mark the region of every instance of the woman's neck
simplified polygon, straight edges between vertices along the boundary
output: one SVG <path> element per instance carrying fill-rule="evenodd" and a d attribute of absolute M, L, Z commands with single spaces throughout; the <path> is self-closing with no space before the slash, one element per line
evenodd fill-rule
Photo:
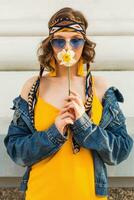
<path fill-rule="evenodd" d="M 56 65 L 56 76 L 61 78 L 62 79 L 67 79 L 68 77 L 68 70 L 66 66 L 62 65 Z M 70 67 L 70 79 L 73 79 L 77 77 L 77 69 L 78 63 L 76 63 L 76 64 Z"/>

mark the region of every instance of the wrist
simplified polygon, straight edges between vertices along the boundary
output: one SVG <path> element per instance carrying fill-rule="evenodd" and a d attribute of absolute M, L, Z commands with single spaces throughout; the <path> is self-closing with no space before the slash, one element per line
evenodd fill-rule
<path fill-rule="evenodd" d="M 76 120 L 75 120 L 73 125 L 70 125 L 71 129 L 76 133 L 77 133 L 85 131 L 91 126 L 92 122 L 86 112 L 84 112 L 79 118 L 78 116 Z"/>

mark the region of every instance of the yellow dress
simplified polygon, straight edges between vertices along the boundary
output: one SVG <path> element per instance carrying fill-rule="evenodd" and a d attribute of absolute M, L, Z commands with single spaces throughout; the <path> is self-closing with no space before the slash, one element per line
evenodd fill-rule
<path fill-rule="evenodd" d="M 95 194 L 94 166 L 92 154 L 92 150 L 81 147 L 80 151 L 76 154 L 73 154 L 72 150 L 71 135 L 69 131 L 68 139 L 61 147 L 59 151 L 55 154 L 33 165 L 31 170 L 27 187 L 25 199 L 28 200 L 107 200 L 107 196 L 99 196 Z M 47 102 L 42 98 L 38 96 L 37 102 L 35 108 L 35 126 L 38 131 L 44 130 L 49 128 L 54 121 L 59 111 L 59 109 Z M 98 124 L 101 118 L 102 110 L 102 105 L 95 93 L 95 89 L 93 89 L 94 93 L 93 98 L 93 104 L 92 108 L 93 114 L 92 116 L 94 123 Z"/>

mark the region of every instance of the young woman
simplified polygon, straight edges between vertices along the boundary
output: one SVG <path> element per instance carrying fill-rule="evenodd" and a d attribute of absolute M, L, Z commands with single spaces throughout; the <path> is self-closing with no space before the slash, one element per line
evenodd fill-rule
<path fill-rule="evenodd" d="M 15 111 L 13 119 L 9 127 L 7 136 L 4 141 L 6 147 L 9 155 L 17 164 L 28 167 L 29 171 L 29 176 L 27 172 L 23 181 L 27 184 L 25 196 L 26 200 L 50 200 L 54 199 L 61 200 L 106 200 L 108 195 L 108 188 L 107 173 L 105 164 L 114 165 L 119 163 L 127 158 L 132 148 L 133 142 L 132 138 L 127 133 L 125 122 L 125 118 L 118 104 L 118 101 L 123 102 L 123 96 L 117 88 L 111 86 L 105 78 L 91 75 L 90 64 L 93 60 L 95 55 L 95 43 L 91 42 L 86 36 L 86 31 L 88 23 L 83 14 L 79 11 L 67 7 L 60 10 L 53 15 L 49 22 L 49 36 L 43 40 L 38 51 L 40 66 L 40 72 L 39 76 L 34 76 L 27 80 L 23 87 L 20 95 L 14 101 L 14 107 Z M 69 56 L 74 58 L 70 66 L 71 94 L 68 96 L 68 88 L 67 63 Z M 84 72 L 84 64 L 86 64 L 86 75 Z M 43 76 L 44 70 L 50 71 Z M 62 59 L 63 57 L 67 55 L 66 59 Z M 68 55 L 64 52 L 71 52 Z"/>

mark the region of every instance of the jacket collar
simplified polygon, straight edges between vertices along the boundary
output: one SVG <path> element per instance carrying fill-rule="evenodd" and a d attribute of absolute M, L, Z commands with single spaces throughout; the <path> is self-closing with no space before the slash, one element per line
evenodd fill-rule
<path fill-rule="evenodd" d="M 123 102 L 124 102 L 124 98 L 122 94 L 117 87 L 112 86 L 110 87 L 106 90 L 102 99 L 102 104 L 104 105 L 105 104 L 105 100 L 108 100 L 111 105 L 114 101 Z"/>
<path fill-rule="evenodd" d="M 18 96 L 13 99 L 13 108 L 10 109 L 12 109 L 16 108 L 28 118 L 30 119 L 29 113 L 28 110 L 28 102 L 23 98 L 22 98 L 20 94 Z"/>
<path fill-rule="evenodd" d="M 106 103 L 109 103 L 114 106 L 115 101 L 124 102 L 124 98 L 120 91 L 119 90 L 119 89 L 113 86 L 110 87 L 106 90 L 102 99 L 102 103 L 103 107 Z M 28 110 L 28 102 L 24 99 L 20 96 L 22 95 L 18 95 L 17 97 L 13 99 L 13 108 L 15 108 L 15 107 L 21 111 L 24 115 L 30 119 L 29 113 Z"/>

